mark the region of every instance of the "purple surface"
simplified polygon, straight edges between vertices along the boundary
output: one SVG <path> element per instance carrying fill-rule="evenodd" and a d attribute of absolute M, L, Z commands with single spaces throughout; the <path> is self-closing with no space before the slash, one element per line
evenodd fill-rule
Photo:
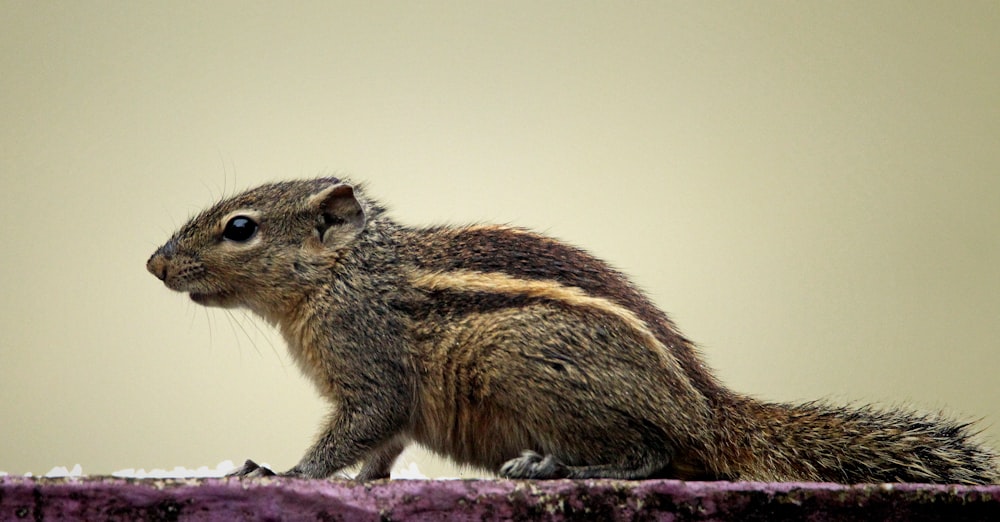
<path fill-rule="evenodd" d="M 656 481 L 473 481 L 400 480 L 361 484 L 348 481 L 313 481 L 273 478 L 247 480 L 227 479 L 124 479 L 100 477 L 50 479 L 0 476 L 0 520 L 217 520 L 238 518 L 248 520 L 440 520 L 445 516 L 451 520 L 786 520 L 1000 520 L 1000 486 L 865 485 L 851 486 L 809 483 L 752 483 Z"/>

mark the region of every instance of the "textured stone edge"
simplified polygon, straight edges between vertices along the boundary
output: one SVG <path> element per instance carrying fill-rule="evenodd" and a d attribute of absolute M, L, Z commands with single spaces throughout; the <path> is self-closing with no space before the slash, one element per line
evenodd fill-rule
<path fill-rule="evenodd" d="M 795 519 L 824 520 L 1000 520 L 1000 486 L 960 486 L 909 484 L 847 486 L 817 483 L 758 483 L 589 480 L 585 481 L 427 480 L 395 480 L 361 484 L 353 482 L 267 478 L 245 480 L 231 479 L 128 479 L 105 477 L 61 478 L 6 477 L 0 477 L 0 520 L 267 520 L 290 519 L 333 520 L 439 520 L 444 516 L 454 520 L 772 520 Z"/>

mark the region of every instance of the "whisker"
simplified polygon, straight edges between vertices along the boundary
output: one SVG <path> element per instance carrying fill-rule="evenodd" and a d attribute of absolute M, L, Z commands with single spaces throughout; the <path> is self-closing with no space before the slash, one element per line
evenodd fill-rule
<path fill-rule="evenodd" d="M 270 347 L 272 351 L 281 363 L 282 367 L 286 369 L 289 364 L 275 346 L 271 339 L 271 335 L 260 327 L 257 321 L 245 310 L 242 310 L 242 315 L 244 319 L 248 320 L 255 330 L 263 337 Z"/>
<path fill-rule="evenodd" d="M 226 167 L 226 163 L 221 150 L 216 149 L 222 169 L 223 177 L 222 197 L 225 198 L 228 193 L 227 189 L 228 175 Z"/>
<path fill-rule="evenodd" d="M 193 331 L 195 324 L 195 317 L 197 314 L 196 312 L 192 312 L 192 307 L 193 303 L 188 299 L 187 306 L 187 313 L 189 314 L 190 320 L 189 327 L 189 331 Z"/>
<path fill-rule="evenodd" d="M 240 359 L 242 364 L 243 356 L 243 350 L 242 345 L 240 341 L 239 335 L 235 328 L 233 324 L 233 319 L 231 314 L 229 310 L 226 310 L 227 321 L 233 334 L 235 340 L 237 344 L 237 349 L 240 355 Z"/>
<path fill-rule="evenodd" d="M 212 313 L 211 315 L 206 307 L 202 307 L 205 314 L 208 326 L 209 335 L 209 339 L 210 343 L 209 346 L 210 352 L 214 347 L 214 336 L 212 324 Z"/>
<path fill-rule="evenodd" d="M 230 319 L 230 324 L 235 323 L 247 338 L 250 342 L 258 356 L 262 358 L 262 354 L 259 349 L 252 337 L 250 336 L 248 331 L 236 317 L 231 310 L 227 309 L 226 310 L 227 315 Z M 235 328 L 234 330 L 234 335 L 236 335 Z"/>
<path fill-rule="evenodd" d="M 217 150 L 217 153 L 222 169 L 224 180 L 222 188 L 222 199 L 230 196 L 230 190 L 235 194 L 237 183 L 235 160 L 230 156 L 228 167 L 225 156 L 221 150 Z M 233 183 L 231 189 L 229 187 L 228 181 L 230 173 L 233 177 Z"/>

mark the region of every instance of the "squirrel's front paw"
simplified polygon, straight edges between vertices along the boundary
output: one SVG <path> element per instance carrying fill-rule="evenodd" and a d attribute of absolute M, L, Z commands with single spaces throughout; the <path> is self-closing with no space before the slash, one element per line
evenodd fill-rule
<path fill-rule="evenodd" d="M 521 457 L 509 460 L 501 466 L 499 473 L 502 477 L 514 479 L 548 479 L 565 478 L 568 471 L 563 463 L 551 455 L 544 456 L 529 450 L 525 450 Z"/>
<path fill-rule="evenodd" d="M 229 477 L 236 477 L 241 478 L 275 476 L 275 472 L 266 467 L 262 466 L 251 460 L 247 459 L 243 466 L 226 475 Z"/>

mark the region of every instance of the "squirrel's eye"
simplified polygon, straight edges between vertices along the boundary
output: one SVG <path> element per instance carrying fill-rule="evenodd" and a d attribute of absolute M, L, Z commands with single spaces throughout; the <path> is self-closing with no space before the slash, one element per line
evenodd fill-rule
<path fill-rule="evenodd" d="M 245 216 L 235 216 L 228 221 L 223 232 L 223 238 L 231 241 L 242 242 L 246 241 L 253 237 L 258 228 L 257 223 L 251 219 Z"/>

